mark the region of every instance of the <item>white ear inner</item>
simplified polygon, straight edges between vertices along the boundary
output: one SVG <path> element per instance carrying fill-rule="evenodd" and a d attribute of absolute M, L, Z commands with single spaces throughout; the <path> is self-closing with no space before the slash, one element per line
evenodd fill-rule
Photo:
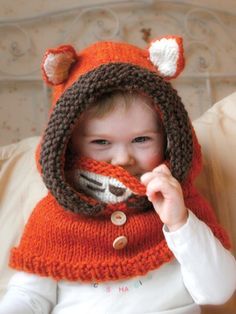
<path fill-rule="evenodd" d="M 67 79 L 69 68 L 73 61 L 72 58 L 71 53 L 61 53 L 57 54 L 49 53 L 45 61 L 43 66 L 48 79 L 48 80 L 54 84 L 58 84 L 62 82 Z"/>
<path fill-rule="evenodd" d="M 170 39 L 164 38 L 160 39 L 162 40 L 158 40 L 152 43 L 149 49 L 150 57 L 151 62 L 157 67 L 160 73 L 164 76 L 171 76 L 175 75 L 177 68 L 177 63 L 179 55 L 179 48 L 178 44 L 175 39 L 169 38 Z"/>

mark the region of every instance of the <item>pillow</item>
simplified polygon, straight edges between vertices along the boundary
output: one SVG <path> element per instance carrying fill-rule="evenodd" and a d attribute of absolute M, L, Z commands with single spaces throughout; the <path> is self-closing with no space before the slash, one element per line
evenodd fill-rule
<path fill-rule="evenodd" d="M 24 225 L 36 203 L 47 193 L 47 191 L 36 168 L 34 157 L 35 153 L 35 149 L 39 141 L 39 137 L 34 137 L 22 141 L 18 143 L 2 147 L 0 147 L 0 235 L 1 243 L 0 266 L 0 300 L 3 295 L 10 277 L 14 273 L 13 269 L 7 268 L 10 248 L 14 246 L 19 241 Z"/>
<path fill-rule="evenodd" d="M 193 123 L 197 136 L 202 148 L 203 162 L 203 168 L 201 174 L 196 180 L 196 184 L 199 190 L 209 201 L 214 208 L 220 222 L 228 231 L 231 237 L 234 254 L 236 251 L 236 213 L 235 209 L 236 199 L 236 165 L 235 161 L 236 151 L 236 92 L 225 98 L 213 106 L 209 110 Z M 231 314 L 235 313 L 236 303 L 236 292 L 226 304 L 219 306 L 202 306 L 202 314 L 211 314 L 224 313 Z"/>
<path fill-rule="evenodd" d="M 212 107 L 198 119 L 193 122 L 193 123 L 197 136 L 202 148 L 203 162 L 203 170 L 197 179 L 196 184 L 199 190 L 209 201 L 215 210 L 220 222 L 228 231 L 231 237 L 234 253 L 236 253 L 236 212 L 235 208 L 236 200 L 236 118 L 236 92 L 217 103 Z"/>
<path fill-rule="evenodd" d="M 234 209 L 236 202 L 236 165 L 235 161 L 236 151 L 236 92 L 216 104 L 198 119 L 193 124 L 202 147 L 204 165 L 203 170 L 196 183 L 199 189 L 216 209 L 216 213 L 223 226 L 230 232 L 235 250 L 236 246 L 236 212 Z M 10 248 L 17 244 L 23 229 L 24 225 L 36 203 L 46 195 L 47 191 L 37 170 L 34 159 L 34 153 L 40 137 L 33 137 L 11 145 L 0 147 L 0 239 L 4 239 L 1 243 L 0 266 L 0 300 L 5 292 L 8 281 L 14 271 L 7 267 Z"/>

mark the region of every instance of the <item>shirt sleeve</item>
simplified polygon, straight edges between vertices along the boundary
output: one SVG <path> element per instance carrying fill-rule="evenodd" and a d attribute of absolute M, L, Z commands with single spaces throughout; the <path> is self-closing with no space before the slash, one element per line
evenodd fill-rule
<path fill-rule="evenodd" d="M 17 272 L 11 279 L 8 285 L 8 289 L 2 300 L 0 304 L 0 314 L 44 314 L 51 313 L 52 308 L 55 306 L 56 302 L 57 286 L 57 282 L 50 278 L 45 277 L 41 277 L 36 275 L 23 272 Z"/>
<path fill-rule="evenodd" d="M 165 224 L 163 230 L 168 246 L 173 253 L 180 264 L 183 280 L 186 287 L 194 300 L 198 304 L 221 304 L 226 302 L 232 295 L 236 288 L 236 262 L 234 257 L 231 252 L 224 248 L 218 239 L 213 234 L 210 228 L 205 223 L 200 220 L 189 210 L 189 216 L 185 225 L 173 232 L 170 232 Z"/>

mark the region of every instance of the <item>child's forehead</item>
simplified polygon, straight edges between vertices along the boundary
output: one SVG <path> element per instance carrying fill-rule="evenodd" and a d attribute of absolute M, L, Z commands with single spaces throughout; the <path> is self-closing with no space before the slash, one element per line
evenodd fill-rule
<path fill-rule="evenodd" d="M 134 112 L 145 111 L 151 111 L 153 115 L 157 113 L 156 106 L 153 101 L 150 97 L 144 94 L 135 91 L 133 92 L 122 92 L 120 91 L 106 94 L 99 98 L 98 100 L 91 104 L 86 112 L 83 114 L 88 117 L 93 117 L 102 118 L 116 111 L 124 111 L 125 113 L 129 112 L 131 108 L 135 106 Z"/>
<path fill-rule="evenodd" d="M 146 132 L 149 130 L 152 131 L 158 131 L 162 128 L 162 124 L 159 116 L 157 112 L 154 107 L 146 103 L 144 103 L 142 98 L 137 98 L 128 106 L 120 105 L 119 103 L 113 106 L 111 110 L 98 114 L 92 110 L 85 112 L 78 121 L 76 129 L 79 131 L 89 133 L 94 133 L 102 131 L 110 133 L 121 130 L 131 131 L 135 134 L 141 132 L 139 131 Z"/>

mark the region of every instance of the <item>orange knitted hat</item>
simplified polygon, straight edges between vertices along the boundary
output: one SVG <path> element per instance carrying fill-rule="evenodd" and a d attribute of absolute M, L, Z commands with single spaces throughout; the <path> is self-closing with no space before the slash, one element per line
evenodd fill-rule
<path fill-rule="evenodd" d="M 182 70 L 184 65 L 182 39 L 178 37 L 168 36 L 153 41 L 147 49 L 142 49 L 126 43 L 108 42 L 99 42 L 77 53 L 73 47 L 67 45 L 47 51 L 43 60 L 42 68 L 45 81 L 53 87 L 53 105 L 48 124 L 37 152 L 43 179 L 49 191 L 48 195 L 36 206 L 26 226 L 19 246 L 11 251 L 10 264 L 13 268 L 59 279 L 90 281 L 98 281 L 115 280 L 144 274 L 169 261 L 173 256 L 166 243 L 162 230 L 162 224 L 152 205 L 146 198 L 144 186 L 124 169 L 102 162 L 86 159 L 74 160 L 68 147 L 68 143 L 80 116 L 105 94 L 118 91 L 137 92 L 149 96 L 157 107 L 161 117 L 168 143 L 168 154 L 164 157 L 172 173 L 181 183 L 186 205 L 202 220 L 206 222 L 225 247 L 229 247 L 228 236 L 218 224 L 212 209 L 198 193 L 193 186 L 193 180 L 200 170 L 201 166 L 200 148 L 186 111 L 179 96 L 167 80 L 176 77 Z M 71 163 L 76 165 L 77 172 L 72 172 L 72 179 L 68 172 L 71 168 Z"/>
<path fill-rule="evenodd" d="M 77 53 L 73 47 L 66 45 L 53 49 L 49 49 L 44 56 L 42 67 L 44 80 L 53 87 L 53 104 L 51 116 L 43 137 L 40 158 L 40 163 L 44 181 L 46 185 L 62 206 L 73 211 L 80 211 L 88 214 L 102 209 L 91 208 L 81 200 L 65 179 L 64 172 L 65 164 L 68 157 L 67 144 L 73 130 L 81 114 L 105 94 L 120 90 L 130 92 L 138 92 L 148 96 L 158 107 L 158 111 L 161 116 L 168 142 L 168 161 L 173 175 L 181 182 L 186 179 L 188 172 L 193 164 L 197 165 L 193 158 L 193 132 L 185 109 L 180 98 L 167 80 L 176 77 L 184 68 L 183 46 L 181 38 L 176 36 L 167 36 L 153 41 L 147 49 L 142 49 L 127 43 L 115 42 L 98 42 Z"/>
<path fill-rule="evenodd" d="M 64 91 L 66 90 L 83 75 L 97 68 L 102 65 L 114 63 L 118 63 L 133 64 L 153 72 L 158 72 L 158 74 L 167 79 L 171 79 L 177 77 L 183 69 L 184 67 L 183 47 L 182 38 L 177 36 L 167 36 L 156 40 L 151 43 L 149 49 L 141 49 L 135 46 L 126 43 L 110 42 L 99 42 L 92 45 L 77 54 L 74 48 L 69 45 L 64 45 L 54 49 L 48 49 L 45 54 L 42 65 L 43 77 L 47 84 L 54 86 L 53 103 L 55 104 Z"/>

